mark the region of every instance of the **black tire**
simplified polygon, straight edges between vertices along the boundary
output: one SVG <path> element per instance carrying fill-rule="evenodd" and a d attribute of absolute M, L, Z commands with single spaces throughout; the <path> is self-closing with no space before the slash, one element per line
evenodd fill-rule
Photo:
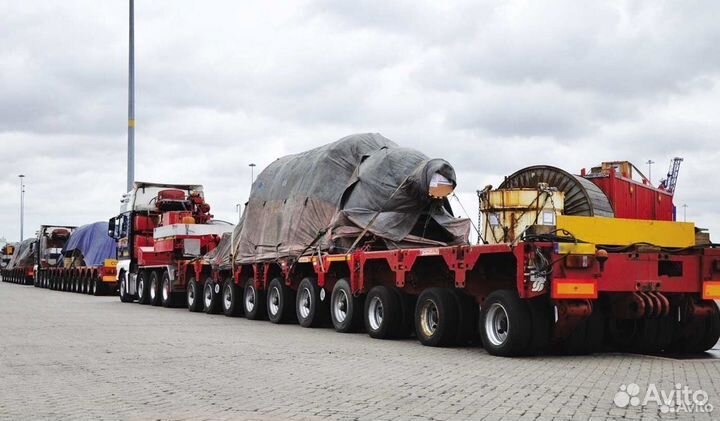
<path fill-rule="evenodd" d="M 98 296 L 102 295 L 103 291 L 103 286 L 98 278 L 93 278 L 91 281 L 90 290 L 89 294 L 96 296 Z"/>
<path fill-rule="evenodd" d="M 530 355 L 547 353 L 550 349 L 553 324 L 553 307 L 550 305 L 547 294 L 542 296 L 533 298 L 527 300 L 531 318 L 532 328 L 532 337 L 530 343 Z"/>
<path fill-rule="evenodd" d="M 331 294 L 330 307 L 330 311 L 332 323 L 336 331 L 342 333 L 346 333 L 359 330 L 363 322 L 363 297 L 353 297 L 350 284 L 347 278 L 341 278 L 336 283 Z"/>
<path fill-rule="evenodd" d="M 200 286 L 194 277 L 191 277 L 188 283 L 186 291 L 186 299 L 188 310 L 192 312 L 199 312 L 203 310 L 203 295 Z"/>
<path fill-rule="evenodd" d="M 204 284 L 202 298 L 203 296 L 203 309 L 205 313 L 210 314 L 215 314 L 219 313 L 221 308 L 220 297 L 220 289 L 219 284 L 213 282 L 211 278 L 208 278 Z"/>
<path fill-rule="evenodd" d="M 143 270 L 140 270 L 137 275 L 136 285 L 137 285 L 136 289 L 137 299 L 138 304 L 149 304 L 149 283 L 147 278 L 148 276 L 147 272 Z"/>
<path fill-rule="evenodd" d="M 457 339 L 458 329 L 458 308 L 456 300 L 452 290 L 444 288 L 428 288 L 421 293 L 416 303 L 415 316 L 415 328 L 418 339 L 423 345 L 437 347 L 450 346 L 454 345 Z"/>
<path fill-rule="evenodd" d="M 417 296 L 404 293 L 400 288 L 391 288 L 397 295 L 401 305 L 402 310 L 402 319 L 400 328 L 398 332 L 397 338 L 408 338 L 414 336 L 415 333 L 414 314 Z"/>
<path fill-rule="evenodd" d="M 489 354 L 506 357 L 524 355 L 530 353 L 532 336 L 531 331 L 532 327 L 530 311 L 528 303 L 520 299 L 516 291 L 510 290 L 499 290 L 490 294 L 482 304 L 480 332 L 484 347 Z"/>
<path fill-rule="evenodd" d="M 161 281 L 159 273 L 157 270 L 153 270 L 150 275 L 149 280 L 149 301 L 150 305 L 155 306 L 161 306 Z"/>
<path fill-rule="evenodd" d="M 243 305 L 243 311 L 247 319 L 252 320 L 263 320 L 267 315 L 265 308 L 266 303 L 265 292 L 257 289 L 254 284 L 254 280 L 251 278 L 246 281 L 243 290 L 243 297 L 242 301 Z"/>
<path fill-rule="evenodd" d="M 294 291 L 286 286 L 281 278 L 273 278 L 270 283 L 266 295 L 267 304 L 266 302 L 267 315 L 270 322 L 277 324 L 288 322 L 292 318 L 295 300 Z"/>
<path fill-rule="evenodd" d="M 232 279 L 229 279 L 224 282 L 222 300 L 223 313 L 225 316 L 232 317 L 242 314 L 242 294 L 240 288 L 234 283 Z"/>
<path fill-rule="evenodd" d="M 301 280 L 296 293 L 295 308 L 296 317 L 300 325 L 304 327 L 319 327 L 327 321 L 329 305 L 327 300 L 320 299 L 324 294 L 322 290 L 317 284 L 316 280 L 312 278 L 305 278 Z"/>
<path fill-rule="evenodd" d="M 400 333 L 402 325 L 402 306 L 398 295 L 391 288 L 384 286 L 374 286 L 368 293 L 365 299 L 363 317 L 366 332 L 372 337 L 378 339 L 392 339 L 397 337 Z"/>
<path fill-rule="evenodd" d="M 120 273 L 120 279 L 119 294 L 121 302 L 125 303 L 130 302 L 132 302 L 132 298 L 128 293 L 127 285 L 127 281 L 125 272 Z"/>
<path fill-rule="evenodd" d="M 713 348 L 717 344 L 720 337 L 720 314 L 717 310 L 711 315 L 705 318 L 705 326 L 704 333 L 697 349 L 696 352 L 704 352 Z M 712 304 L 716 307 L 715 303 Z"/>
<path fill-rule="evenodd" d="M 166 269 L 163 273 L 161 280 L 161 302 L 162 306 L 168 308 L 175 307 L 177 304 L 176 295 L 173 291 L 168 271 Z"/>
<path fill-rule="evenodd" d="M 458 327 L 457 336 L 455 341 L 455 345 L 462 346 L 469 346 L 478 344 L 480 340 L 478 329 L 479 313 L 479 307 L 474 298 L 457 289 L 451 289 L 458 309 Z"/>

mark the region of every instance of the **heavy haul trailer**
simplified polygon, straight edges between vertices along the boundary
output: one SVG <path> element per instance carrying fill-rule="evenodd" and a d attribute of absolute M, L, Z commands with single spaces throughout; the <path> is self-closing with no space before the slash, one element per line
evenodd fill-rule
<path fill-rule="evenodd" d="M 117 263 L 115 259 L 116 253 L 116 243 L 108 237 L 107 222 L 103 221 L 85 225 L 72 230 L 68 239 L 61 251 L 60 257 L 55 265 L 41 268 L 37 270 L 35 286 L 49 289 L 96 295 L 103 295 L 116 292 L 117 287 L 115 267 Z"/>
<path fill-rule="evenodd" d="M 226 269 L 203 275 L 215 284 L 204 303 L 217 310 L 219 299 L 226 316 L 244 312 L 247 319 L 267 319 L 276 323 L 297 319 L 305 327 L 321 325 L 328 316 L 338 332 L 349 332 L 364 326 L 372 338 L 406 337 L 413 331 L 422 344 L 433 346 L 466 344 L 479 337 L 490 354 L 504 356 L 528 355 L 550 351 L 578 354 L 607 350 L 695 353 L 710 349 L 720 338 L 720 317 L 714 300 L 720 297 L 720 250 L 711 245 L 696 245 L 694 224 L 675 222 L 671 190 L 651 186 L 647 180 L 636 181 L 620 168 L 631 168 L 628 163 L 607 163 L 580 178 L 553 167 L 531 167 L 509 176 L 499 190 L 483 192 L 486 200 L 491 192 L 498 197 L 483 205 L 486 239 L 504 218 L 515 222 L 515 226 L 500 226 L 500 232 L 517 236 L 473 246 L 430 247 L 375 251 L 360 248 L 349 253 L 304 255 L 298 258 L 234 265 L 232 273 Z M 529 194 L 531 199 L 505 200 Z M 211 294 L 222 286 L 222 298 Z M 527 224 L 520 225 L 526 215 L 532 215 Z M 617 209 L 624 218 L 614 218 Z"/>
<path fill-rule="evenodd" d="M 508 177 L 498 190 L 483 190 L 484 244 L 468 245 L 466 241 L 449 244 L 414 234 L 418 225 L 444 235 L 446 242 L 456 242 L 446 235 L 457 221 L 440 210 L 455 186 L 453 171 L 423 161 L 415 170 L 392 172 L 382 183 L 391 199 L 399 191 L 430 199 L 396 204 L 394 217 L 383 215 L 390 200 L 381 201 L 380 210 L 359 209 L 352 196 L 374 174 L 385 176 L 373 163 L 378 150 L 392 159 L 392 143 L 379 136 L 361 135 L 360 142 L 342 146 L 344 139 L 323 149 L 276 161 L 257 178 L 241 224 L 208 255 L 184 259 L 163 270 L 173 270 L 177 279 L 185 278 L 187 305 L 191 311 L 223 312 L 230 316 L 242 313 L 249 319 L 268 319 L 275 323 L 297 320 L 303 328 L 331 323 L 339 333 L 364 329 L 374 338 L 393 338 L 414 335 L 426 346 L 445 346 L 471 343 L 479 338 L 490 354 L 505 356 L 526 355 L 550 351 L 581 353 L 610 349 L 644 352 L 700 352 L 713 346 L 720 335 L 718 309 L 712 299 L 720 297 L 720 255 L 713 245 L 695 246 L 693 225 L 668 221 L 667 205 L 658 211 L 657 204 L 668 200 L 672 210 L 672 189 L 652 187 L 646 180 L 637 181 L 614 162 L 579 177 L 551 167 L 531 167 Z M 333 217 L 328 229 L 306 228 L 307 214 Z M 333 177 L 320 184 L 303 165 L 332 169 Z M 391 231 L 406 219 L 416 225 L 406 238 L 393 237 Z M 322 201 L 336 198 L 326 192 L 341 189 L 338 209 L 324 208 Z M 297 240 L 303 234 L 308 241 L 273 242 L 273 236 Z M 332 238 L 333 247 L 321 247 L 319 238 Z M 442 178 L 434 178 L 436 168 L 442 168 Z M 351 168 L 352 177 L 347 178 L 343 165 Z M 390 228 L 386 231 L 377 230 L 373 223 Z M 441 183 L 421 183 L 432 179 Z"/>
<path fill-rule="evenodd" d="M 186 277 L 188 264 L 216 247 L 222 234 L 232 229 L 230 225 L 213 221 L 209 206 L 204 200 L 202 186 L 135 182 L 133 189 L 124 196 L 120 214 L 109 221 L 108 234 L 117 241 L 117 279 L 121 301 L 172 307 L 178 302 L 184 304 L 186 286 L 191 279 Z"/>
<path fill-rule="evenodd" d="M 9 265 L 3 272 L 3 280 L 7 279 L 11 282 L 33 285 L 37 282 L 37 274 L 39 270 L 55 266 L 62 257 L 62 249 L 75 227 L 73 226 L 51 225 L 41 225 L 35 238 L 28 239 L 20 243 Z"/>

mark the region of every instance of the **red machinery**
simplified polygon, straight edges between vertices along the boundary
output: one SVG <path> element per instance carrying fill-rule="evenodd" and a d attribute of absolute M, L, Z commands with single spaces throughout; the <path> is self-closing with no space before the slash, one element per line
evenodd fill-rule
<path fill-rule="evenodd" d="M 204 200 L 201 185 L 176 185 L 136 182 L 133 190 L 124 199 L 124 205 L 120 215 L 109 222 L 110 235 L 118 241 L 118 258 L 117 271 L 121 301 L 136 301 L 146 304 L 173 306 L 178 294 L 184 295 L 187 282 L 185 265 L 217 247 L 221 234 L 231 229 L 230 225 L 213 223 L 209 205 Z"/>

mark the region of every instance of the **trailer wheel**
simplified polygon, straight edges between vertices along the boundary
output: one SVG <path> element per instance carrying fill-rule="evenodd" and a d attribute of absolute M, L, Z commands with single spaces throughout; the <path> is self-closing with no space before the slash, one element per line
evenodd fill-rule
<path fill-rule="evenodd" d="M 295 297 L 292 290 L 286 286 L 281 278 L 275 278 L 271 280 L 266 296 L 267 296 L 267 309 L 268 319 L 273 323 L 277 324 L 286 322 L 292 317 L 293 311 L 293 305 L 295 301 Z"/>
<path fill-rule="evenodd" d="M 119 293 L 120 299 L 122 303 L 132 302 L 132 298 L 129 296 L 127 286 L 127 281 L 125 272 L 122 272 L 120 276 L 120 280 Z"/>
<path fill-rule="evenodd" d="M 163 273 L 161 281 L 161 302 L 162 306 L 168 308 L 176 306 L 176 302 L 174 294 L 172 290 L 171 285 L 169 274 L 166 269 Z"/>
<path fill-rule="evenodd" d="M 530 350 L 529 354 L 533 355 L 545 353 L 550 350 L 553 322 L 552 305 L 551 307 L 547 294 L 527 300 L 527 303 L 529 308 L 532 326 L 532 338 L 530 344 Z"/>
<path fill-rule="evenodd" d="M 147 278 L 147 272 L 144 270 L 140 270 L 137 275 L 137 289 L 136 287 L 137 295 L 137 302 L 140 304 L 149 304 L 149 284 Z"/>
<path fill-rule="evenodd" d="M 262 320 L 266 315 L 265 307 L 266 303 L 264 291 L 260 291 L 255 287 L 253 278 L 249 278 L 245 283 L 243 294 L 243 308 L 246 318 L 250 320 Z"/>
<path fill-rule="evenodd" d="M 223 297 L 222 295 L 223 311 L 224 315 L 231 317 L 241 314 L 242 310 L 242 295 L 239 288 L 235 284 L 232 279 L 226 280 L 223 286 Z"/>
<path fill-rule="evenodd" d="M 157 270 L 153 270 L 150 275 L 149 280 L 149 303 L 153 306 L 161 306 L 161 286 L 159 274 Z"/>
<path fill-rule="evenodd" d="M 400 327 L 396 338 L 407 338 L 413 336 L 415 327 L 414 324 L 414 317 L 415 305 L 417 300 L 417 296 L 408 294 L 397 288 L 390 288 L 397 296 L 400 302 L 402 319 Z"/>
<path fill-rule="evenodd" d="M 399 296 L 392 289 L 385 286 L 374 286 L 368 293 L 365 300 L 364 309 L 364 321 L 366 332 L 372 337 L 378 339 L 391 339 L 399 336 L 402 326 L 402 307 Z"/>
<path fill-rule="evenodd" d="M 321 289 L 317 284 L 317 280 L 307 277 L 302 279 L 298 287 L 295 303 L 295 311 L 297 319 L 300 325 L 304 327 L 317 327 L 324 323 L 327 317 L 327 313 L 328 307 L 327 300 L 324 301 L 319 298 L 322 296 Z"/>
<path fill-rule="evenodd" d="M 508 290 L 499 290 L 490 294 L 482 305 L 481 318 L 481 335 L 484 347 L 491 355 L 502 356 L 517 356 L 528 352 L 532 337 L 531 332 L 531 317 L 529 308 L 526 302 L 520 299 L 516 291 Z"/>
<path fill-rule="evenodd" d="M 362 297 L 353 297 L 352 290 L 349 281 L 345 278 L 341 278 L 336 282 L 331 296 L 330 309 L 332 323 L 336 331 L 342 333 L 346 333 L 358 330 L 362 323 L 363 318 L 362 313 L 363 306 Z"/>
<path fill-rule="evenodd" d="M 416 332 L 418 339 L 423 345 L 436 347 L 453 345 L 457 338 L 458 326 L 458 308 L 453 294 L 451 290 L 443 288 L 428 288 L 421 293 L 416 304 L 415 315 L 415 320 Z"/>
<path fill-rule="evenodd" d="M 188 283 L 186 291 L 187 303 L 188 310 L 192 312 L 199 312 L 203 310 L 202 291 L 201 293 L 200 287 L 195 278 L 196 277 L 191 277 Z"/>
<path fill-rule="evenodd" d="M 605 320 L 596 307 L 590 315 L 575 328 L 569 336 L 559 343 L 559 351 L 564 354 L 573 355 L 586 355 L 600 350 L 603 346 L 604 340 Z M 655 342 L 654 337 L 658 330 L 652 330 L 653 333 L 648 335 L 646 340 L 634 340 L 632 347 L 637 353 L 645 349 L 649 352 Z M 650 326 L 646 324 L 645 331 L 647 332 Z"/>
<path fill-rule="evenodd" d="M 216 286 L 219 290 L 219 286 L 213 282 L 211 278 L 208 278 L 205 283 L 203 289 L 203 296 L 204 312 L 208 314 L 215 314 L 219 313 L 220 309 L 220 294 L 216 290 Z"/>
<path fill-rule="evenodd" d="M 468 295 L 461 290 L 455 289 L 451 289 L 458 309 L 458 327 L 457 336 L 455 341 L 455 345 L 462 346 L 466 346 L 478 344 L 480 340 L 478 329 L 479 313 L 479 307 L 474 298 Z"/>

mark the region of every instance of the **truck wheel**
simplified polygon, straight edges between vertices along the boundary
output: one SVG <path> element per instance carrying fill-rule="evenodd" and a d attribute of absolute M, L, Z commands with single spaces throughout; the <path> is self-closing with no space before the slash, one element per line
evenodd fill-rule
<path fill-rule="evenodd" d="M 161 306 L 161 287 L 160 278 L 159 274 L 157 270 L 153 270 L 150 275 L 149 280 L 149 303 L 153 306 Z"/>
<path fill-rule="evenodd" d="M 295 309 L 297 319 L 300 325 L 304 327 L 317 327 L 323 324 L 327 318 L 328 306 L 327 301 L 320 300 L 323 293 L 321 289 L 317 284 L 316 280 L 312 278 L 306 277 L 301 280 L 296 294 Z"/>
<path fill-rule="evenodd" d="M 243 294 L 243 308 L 246 318 L 250 320 L 260 320 L 266 316 L 265 308 L 266 303 L 264 291 L 258 291 L 254 284 L 254 280 L 250 277 L 245 283 Z"/>
<path fill-rule="evenodd" d="M 399 288 L 390 288 L 398 297 L 401 307 L 402 321 L 396 338 L 408 338 L 414 335 L 414 317 L 415 305 L 417 300 L 417 296 L 411 295 L 404 292 Z"/>
<path fill-rule="evenodd" d="M 346 333 L 358 330 L 363 322 L 363 314 L 362 316 L 363 305 L 362 298 L 353 296 L 350 284 L 347 278 L 341 278 L 336 282 L 331 295 L 330 310 L 332 323 L 336 331 L 342 333 Z"/>
<path fill-rule="evenodd" d="M 529 308 L 526 302 L 520 299 L 516 291 L 508 290 L 499 290 L 490 294 L 482 305 L 481 318 L 481 335 L 485 349 L 492 355 L 501 356 L 515 356 L 528 353 L 532 337 L 531 332 L 531 317 Z"/>
<path fill-rule="evenodd" d="M 231 317 L 241 314 L 242 310 L 242 300 L 240 290 L 231 279 L 226 280 L 223 286 L 223 297 L 222 295 L 223 311 L 224 315 Z"/>
<path fill-rule="evenodd" d="M 199 312 L 203 310 L 203 306 L 202 293 L 200 287 L 195 278 L 196 277 L 191 277 L 188 283 L 186 293 L 188 310 L 192 312 Z"/>
<path fill-rule="evenodd" d="M 292 290 L 286 286 L 281 278 L 275 278 L 271 280 L 267 293 L 267 309 L 268 319 L 273 323 L 277 324 L 286 322 L 292 317 L 293 303 L 296 301 Z"/>
<path fill-rule="evenodd" d="M 469 346 L 480 342 L 478 329 L 479 311 L 479 307 L 474 298 L 468 295 L 462 291 L 457 289 L 450 289 L 455 299 L 458 310 L 458 324 L 457 335 L 454 344 L 460 346 Z"/>
<path fill-rule="evenodd" d="M 398 296 L 392 289 L 385 286 L 374 286 L 368 293 L 365 300 L 364 309 L 364 321 L 366 332 L 372 337 L 378 339 L 391 339 L 397 337 L 400 332 L 402 320 L 402 307 Z"/>
<path fill-rule="evenodd" d="M 219 291 L 216 292 L 216 289 L 220 290 L 218 284 L 214 283 L 211 278 L 208 278 L 205 283 L 203 290 L 203 296 L 204 312 L 208 314 L 215 314 L 219 313 L 220 309 L 219 296 Z"/>
<path fill-rule="evenodd" d="M 120 280 L 119 293 L 120 299 L 122 303 L 132 302 L 132 298 L 129 296 L 127 288 L 127 282 L 125 273 L 123 272 L 120 276 Z"/>
<path fill-rule="evenodd" d="M 529 354 L 533 355 L 545 353 L 550 349 L 550 341 L 552 333 L 553 318 L 552 310 L 547 295 L 544 295 L 527 300 L 527 302 L 530 312 L 532 327 L 530 347 Z"/>
<path fill-rule="evenodd" d="M 169 276 L 169 273 L 165 270 L 162 277 L 161 284 L 161 302 L 162 306 L 167 308 L 174 307 L 176 304 L 175 296 L 171 288 L 171 284 Z"/>
<path fill-rule="evenodd" d="M 147 278 L 147 271 L 142 270 L 137 273 L 137 289 L 136 287 L 137 295 L 137 302 L 140 304 L 149 304 L 149 284 Z"/>
<path fill-rule="evenodd" d="M 416 333 L 419 340 L 423 345 L 436 347 L 453 345 L 457 338 L 458 327 L 458 307 L 454 296 L 451 290 L 444 288 L 428 288 L 421 293 L 416 304 L 415 315 L 415 319 Z"/>

